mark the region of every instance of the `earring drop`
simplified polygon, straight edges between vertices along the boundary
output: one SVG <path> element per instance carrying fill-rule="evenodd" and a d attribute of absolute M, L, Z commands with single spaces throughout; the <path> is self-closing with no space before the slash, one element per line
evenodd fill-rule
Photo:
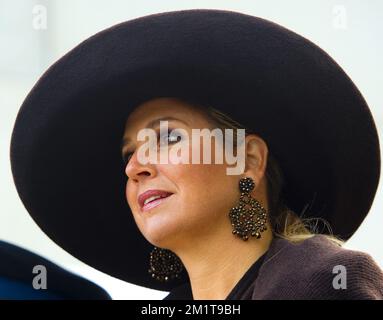
<path fill-rule="evenodd" d="M 229 215 L 233 229 L 232 233 L 240 237 L 245 241 L 249 239 L 249 236 L 256 237 L 257 239 L 261 238 L 261 233 L 267 230 L 266 223 L 266 209 L 256 200 L 250 194 L 256 185 L 251 177 L 241 178 L 239 182 L 239 188 L 241 193 L 238 205 L 230 209 Z"/>
<path fill-rule="evenodd" d="M 151 275 L 155 279 L 162 282 L 166 282 L 171 279 L 178 278 L 183 269 L 183 265 L 181 261 L 176 254 L 169 250 L 155 247 L 150 254 L 150 268 L 148 271 Z"/>

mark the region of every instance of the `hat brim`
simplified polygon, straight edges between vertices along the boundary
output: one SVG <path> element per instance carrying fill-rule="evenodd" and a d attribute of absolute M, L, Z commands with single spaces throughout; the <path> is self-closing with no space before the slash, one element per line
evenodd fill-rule
<path fill-rule="evenodd" d="M 138 230 L 125 198 L 125 176 L 121 155 L 120 144 L 127 116 L 139 103 L 155 97 L 176 97 L 194 100 L 215 107 L 255 131 L 265 140 L 281 166 L 286 178 L 284 193 L 287 205 L 299 214 L 310 203 L 310 208 L 305 217 L 321 217 L 329 222 L 334 234 L 346 240 L 356 231 L 371 207 L 380 176 L 380 156 L 377 132 L 368 106 L 358 90 L 341 68 L 321 49 L 306 39 L 274 23 L 255 17 L 234 12 L 215 10 L 187 10 L 152 15 L 119 24 L 87 39 L 51 66 L 34 87 L 23 103 L 16 121 L 11 142 L 11 161 L 15 184 L 26 209 L 44 232 L 61 247 L 84 262 L 108 274 L 138 285 L 166 291 L 188 280 L 185 272 L 179 281 L 163 284 L 151 279 L 147 271 L 151 246 Z"/>

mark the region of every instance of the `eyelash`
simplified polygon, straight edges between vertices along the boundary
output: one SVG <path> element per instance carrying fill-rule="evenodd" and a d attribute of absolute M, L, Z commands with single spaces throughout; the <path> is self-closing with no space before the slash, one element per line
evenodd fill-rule
<path fill-rule="evenodd" d="M 161 138 L 165 136 L 168 137 L 174 136 L 176 137 L 176 141 L 168 141 L 168 144 L 172 144 L 177 143 L 182 140 L 182 136 L 180 134 L 177 130 L 174 130 L 174 132 L 172 136 L 171 134 L 173 130 L 174 129 L 169 128 L 167 134 L 160 136 L 160 132 L 158 130 L 157 135 L 157 140 L 161 145 Z M 128 152 L 130 153 L 125 153 L 123 156 L 123 161 L 125 165 L 126 166 L 130 160 L 130 159 L 134 152 Z"/>

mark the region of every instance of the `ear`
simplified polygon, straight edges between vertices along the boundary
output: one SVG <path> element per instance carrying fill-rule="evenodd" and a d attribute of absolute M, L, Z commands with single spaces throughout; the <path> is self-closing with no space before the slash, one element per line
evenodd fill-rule
<path fill-rule="evenodd" d="M 268 152 L 268 148 L 266 143 L 263 139 L 258 136 L 254 134 L 249 134 L 251 135 L 246 136 L 244 143 L 245 143 L 245 169 L 243 175 L 253 178 L 254 181 L 259 182 L 261 181 L 265 173 L 267 162 Z"/>

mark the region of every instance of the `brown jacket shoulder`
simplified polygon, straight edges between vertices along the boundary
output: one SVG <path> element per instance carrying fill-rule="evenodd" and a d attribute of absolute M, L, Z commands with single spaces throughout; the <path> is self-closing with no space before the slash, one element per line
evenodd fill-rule
<path fill-rule="evenodd" d="M 298 243 L 293 243 L 284 239 L 275 238 L 270 247 L 257 277 L 241 299 L 364 299 L 383 299 L 383 275 L 382 271 L 369 254 L 362 252 L 346 249 L 335 244 L 322 235 L 317 235 Z"/>

